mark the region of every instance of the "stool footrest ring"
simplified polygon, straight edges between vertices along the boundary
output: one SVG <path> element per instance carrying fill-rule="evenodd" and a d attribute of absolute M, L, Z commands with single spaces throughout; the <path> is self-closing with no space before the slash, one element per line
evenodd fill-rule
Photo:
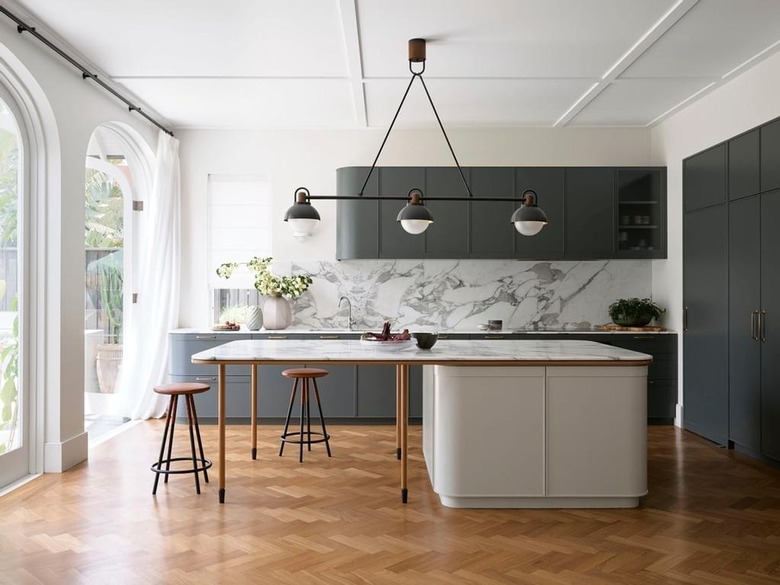
<path fill-rule="evenodd" d="M 162 469 L 161 466 L 169 464 L 176 461 L 186 461 L 192 464 L 193 460 L 191 457 L 175 457 L 177 458 L 164 459 L 151 465 L 150 468 L 153 472 L 163 474 L 179 474 L 194 473 L 204 471 L 212 467 L 212 462 L 207 459 L 196 459 L 200 466 L 183 469 Z"/>
<path fill-rule="evenodd" d="M 281 441 L 288 443 L 302 444 L 317 443 L 327 442 L 330 439 L 330 435 L 315 431 L 308 432 L 304 431 L 303 433 L 297 431 L 295 432 L 290 432 L 280 435 Z M 311 436 L 318 436 L 323 438 L 316 439 L 312 439 Z M 295 440 L 289 437 L 300 437 Z M 308 439 L 301 438 L 301 434 L 304 437 L 308 437 Z"/>

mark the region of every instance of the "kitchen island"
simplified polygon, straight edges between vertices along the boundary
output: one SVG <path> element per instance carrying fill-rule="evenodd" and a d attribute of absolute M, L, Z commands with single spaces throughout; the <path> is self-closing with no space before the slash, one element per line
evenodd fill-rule
<path fill-rule="evenodd" d="M 265 340 L 242 340 L 228 343 L 194 354 L 191 359 L 193 363 L 218 365 L 218 402 L 219 450 L 218 454 L 219 502 L 224 503 L 226 481 L 225 434 L 226 367 L 250 364 L 252 384 L 251 416 L 252 438 L 252 453 L 256 455 L 257 393 L 258 366 L 283 364 L 324 366 L 342 364 L 395 365 L 397 400 L 396 426 L 397 430 L 397 452 L 400 459 L 401 500 L 407 502 L 407 442 L 409 366 L 414 364 L 481 368 L 485 367 L 518 368 L 571 368 L 576 377 L 582 369 L 599 368 L 633 369 L 639 379 L 646 376 L 647 367 L 651 360 L 649 355 L 586 341 L 516 341 L 512 340 L 486 341 L 467 340 L 459 341 L 441 341 L 431 350 L 421 350 L 414 347 L 400 350 L 372 342 L 348 340 L 335 344 L 319 340 L 298 340 L 280 344 Z M 631 417 L 633 434 L 645 436 L 644 418 Z M 646 461 L 646 451 L 635 451 L 636 468 L 643 468 Z M 494 407 L 501 411 L 502 405 L 498 402 Z M 643 417 L 644 406 L 639 406 Z"/>

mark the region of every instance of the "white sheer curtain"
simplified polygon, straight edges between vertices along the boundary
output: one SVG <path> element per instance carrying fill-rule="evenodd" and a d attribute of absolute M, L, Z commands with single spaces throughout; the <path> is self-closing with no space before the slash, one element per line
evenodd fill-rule
<path fill-rule="evenodd" d="M 180 277 L 180 169 L 178 140 L 161 131 L 158 140 L 152 190 L 145 207 L 144 230 L 139 243 L 140 262 L 136 288 L 138 299 L 132 308 L 133 314 L 131 330 L 126 331 L 122 370 L 119 385 L 124 401 L 123 414 L 136 420 L 162 416 L 165 409 L 164 400 L 153 392 L 153 387 L 165 381 L 169 356 L 168 332 L 177 326 L 179 305 Z"/>

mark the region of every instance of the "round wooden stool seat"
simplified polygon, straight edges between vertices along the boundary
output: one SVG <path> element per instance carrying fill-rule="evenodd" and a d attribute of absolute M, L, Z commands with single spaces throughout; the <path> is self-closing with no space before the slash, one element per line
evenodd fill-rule
<path fill-rule="evenodd" d="M 328 375 L 328 371 L 316 368 L 295 368 L 282 371 L 282 375 L 286 377 L 295 379 L 300 378 L 320 378 Z"/>
<path fill-rule="evenodd" d="M 192 395 L 201 393 L 210 390 L 210 386 L 206 384 L 193 382 L 182 382 L 180 383 L 171 383 L 153 387 L 153 391 L 159 394 L 172 396 L 175 395 Z"/>

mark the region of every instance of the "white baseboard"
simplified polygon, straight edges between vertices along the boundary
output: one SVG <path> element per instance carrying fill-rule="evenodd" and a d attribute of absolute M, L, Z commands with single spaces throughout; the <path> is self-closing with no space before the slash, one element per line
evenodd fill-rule
<path fill-rule="evenodd" d="M 60 473 L 80 463 L 88 458 L 88 433 L 85 431 L 61 443 L 46 443 L 44 446 L 44 473 Z"/>

